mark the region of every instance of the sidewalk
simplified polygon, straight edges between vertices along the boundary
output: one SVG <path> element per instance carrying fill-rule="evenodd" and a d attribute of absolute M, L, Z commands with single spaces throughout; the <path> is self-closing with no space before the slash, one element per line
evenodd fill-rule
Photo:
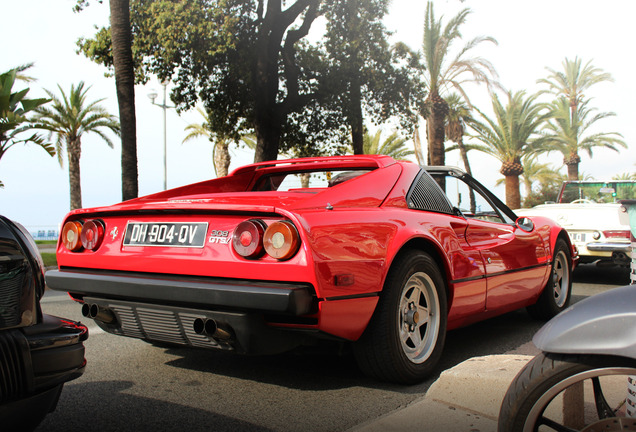
<path fill-rule="evenodd" d="M 533 357 L 529 355 L 514 354 L 505 354 L 471 358 L 442 373 L 429 389 L 424 398 L 411 404 L 405 408 L 353 428 L 348 432 L 402 432 L 406 431 L 421 432 L 496 432 L 499 409 L 508 387 L 517 373 Z"/>

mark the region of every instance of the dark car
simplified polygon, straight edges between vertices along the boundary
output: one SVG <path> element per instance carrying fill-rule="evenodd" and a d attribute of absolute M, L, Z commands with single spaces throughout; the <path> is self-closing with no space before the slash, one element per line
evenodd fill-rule
<path fill-rule="evenodd" d="M 55 409 L 64 383 L 80 376 L 85 369 L 84 342 L 88 336 L 88 329 L 80 323 L 43 314 L 40 307 L 40 301 L 45 291 L 44 268 L 41 256 L 30 234 L 20 225 L 0 215 L 0 429 L 4 431 L 33 430 L 47 414 Z"/>

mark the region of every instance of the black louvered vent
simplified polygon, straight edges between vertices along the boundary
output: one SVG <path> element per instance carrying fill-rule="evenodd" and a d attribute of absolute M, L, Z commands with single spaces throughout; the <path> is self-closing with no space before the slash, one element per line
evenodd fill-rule
<path fill-rule="evenodd" d="M 23 396 L 27 392 L 26 373 L 18 338 L 21 334 L 14 331 L 0 332 L 0 404 Z"/>
<path fill-rule="evenodd" d="M 20 302 L 23 286 L 25 274 L 24 273 L 25 269 L 22 267 L 6 272 L 0 275 L 0 328 L 11 327 L 18 325 L 21 321 L 21 315 Z"/>
<path fill-rule="evenodd" d="M 413 209 L 422 210 L 448 214 L 453 214 L 453 210 L 448 200 L 433 178 L 426 171 L 421 171 L 420 175 L 407 195 L 407 200 L 409 208 Z"/>

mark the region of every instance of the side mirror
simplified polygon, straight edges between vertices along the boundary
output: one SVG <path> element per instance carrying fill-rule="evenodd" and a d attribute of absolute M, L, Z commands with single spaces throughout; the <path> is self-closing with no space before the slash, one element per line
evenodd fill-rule
<path fill-rule="evenodd" d="M 527 232 L 531 232 L 534 228 L 534 224 L 533 222 L 530 218 L 526 217 L 521 217 L 517 219 L 516 223 L 518 227 L 522 230 Z"/>

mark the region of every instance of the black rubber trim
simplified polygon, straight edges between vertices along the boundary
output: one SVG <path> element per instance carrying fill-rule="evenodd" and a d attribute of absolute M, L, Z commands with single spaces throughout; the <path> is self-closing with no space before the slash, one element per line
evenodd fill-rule
<path fill-rule="evenodd" d="M 352 295 L 334 296 L 325 298 L 325 300 L 329 301 L 340 300 L 346 300 L 355 299 L 366 298 L 375 297 L 379 296 L 380 292 L 371 292 L 373 293 L 368 293 Z"/>
<path fill-rule="evenodd" d="M 114 273 L 98 273 L 87 271 L 73 271 L 64 269 L 46 271 L 46 284 L 52 289 L 76 294 L 109 298 L 133 299 L 168 304 L 192 304 L 201 307 L 222 307 L 253 310 L 274 313 L 286 313 L 296 315 L 302 315 L 310 312 L 313 301 L 310 287 L 306 285 L 262 282 L 238 281 L 225 279 L 176 276 L 145 275 Z"/>
<path fill-rule="evenodd" d="M 454 284 L 466 282 L 483 279 L 486 279 L 498 276 L 509 274 L 519 273 L 520 272 L 542 267 L 551 266 L 553 262 L 547 262 L 545 263 L 541 263 L 534 265 L 512 270 L 508 270 L 479 276 L 459 279 L 453 280 L 449 283 Z"/>

